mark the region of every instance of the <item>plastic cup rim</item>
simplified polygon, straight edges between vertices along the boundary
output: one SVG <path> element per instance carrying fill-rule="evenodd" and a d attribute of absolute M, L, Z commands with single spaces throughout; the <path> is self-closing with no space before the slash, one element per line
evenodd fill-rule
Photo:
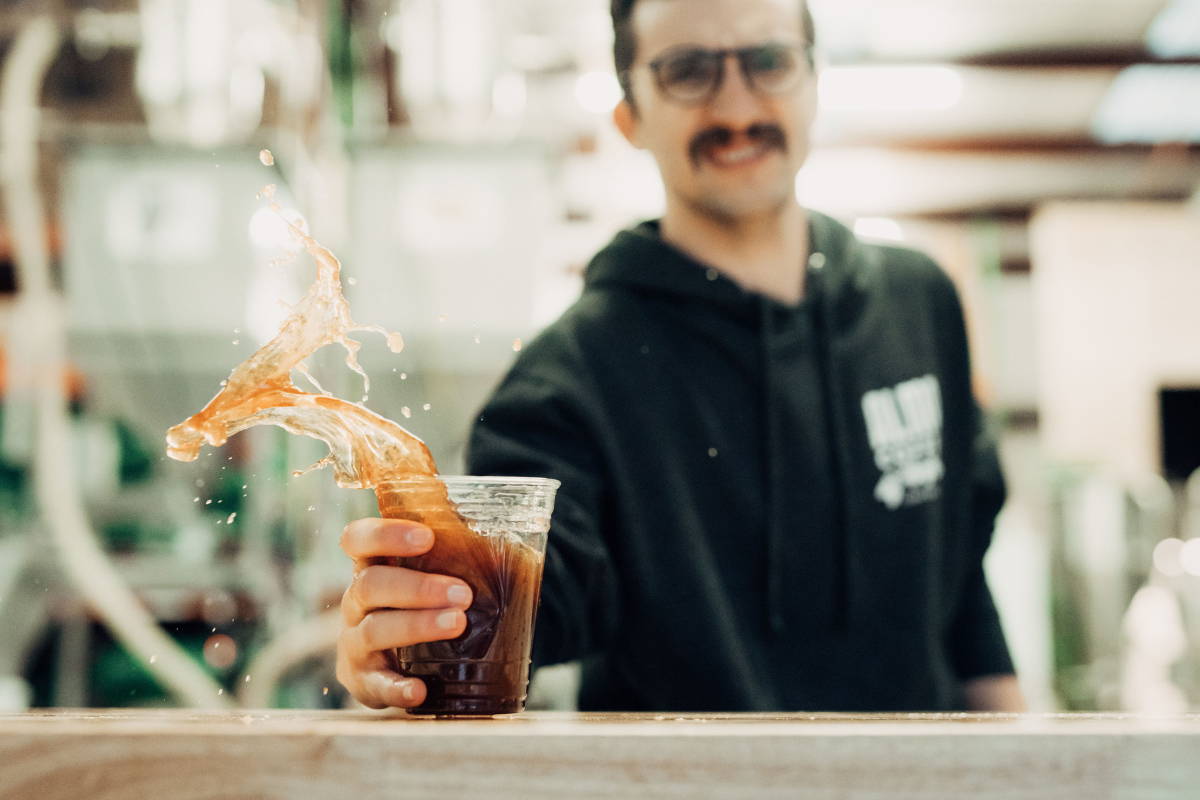
<path fill-rule="evenodd" d="M 498 486 L 509 485 L 558 489 L 562 483 L 557 479 L 541 477 L 496 476 L 454 475 L 439 475 L 427 476 L 402 478 L 380 481 L 377 487 L 385 487 L 391 485 L 413 484 L 427 482 L 431 478 L 448 484 L 475 483 Z"/>

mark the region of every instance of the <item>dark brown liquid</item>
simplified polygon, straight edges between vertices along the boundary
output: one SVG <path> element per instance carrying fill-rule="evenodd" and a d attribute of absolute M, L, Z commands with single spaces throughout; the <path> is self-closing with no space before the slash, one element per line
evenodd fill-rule
<path fill-rule="evenodd" d="M 456 639 L 425 643 L 399 649 L 396 654 L 400 672 L 423 679 L 427 689 L 426 700 L 412 713 L 446 715 L 487 715 L 521 712 L 528 690 L 530 645 L 540 590 L 543 562 L 542 554 L 514 536 L 482 535 L 473 531 L 451 505 L 444 485 L 435 480 L 418 482 L 400 491 L 390 486 L 376 487 L 381 516 L 422 522 L 434 531 L 435 543 L 431 550 L 422 556 L 398 559 L 399 565 L 420 571 L 453 576 L 466 582 L 474 593 L 464 632 Z"/>

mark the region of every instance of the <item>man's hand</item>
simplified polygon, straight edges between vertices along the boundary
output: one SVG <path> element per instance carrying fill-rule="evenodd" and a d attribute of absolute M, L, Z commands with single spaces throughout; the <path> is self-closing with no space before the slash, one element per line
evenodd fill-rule
<path fill-rule="evenodd" d="M 978 677 L 964 682 L 963 687 L 968 710 L 982 712 L 1007 712 L 1022 713 L 1028 711 L 1017 677 L 1011 674 Z"/>
<path fill-rule="evenodd" d="M 344 626 L 337 645 L 337 678 L 358 702 L 372 708 L 417 706 L 424 700 L 426 690 L 422 680 L 401 675 L 393 670 L 387 653 L 397 647 L 455 638 L 463 632 L 472 594 L 467 584 L 455 578 L 386 565 L 388 558 L 422 555 L 433 546 L 433 532 L 426 526 L 411 521 L 368 518 L 350 522 L 341 534 L 341 547 L 354 561 L 356 574 L 340 602 Z"/>

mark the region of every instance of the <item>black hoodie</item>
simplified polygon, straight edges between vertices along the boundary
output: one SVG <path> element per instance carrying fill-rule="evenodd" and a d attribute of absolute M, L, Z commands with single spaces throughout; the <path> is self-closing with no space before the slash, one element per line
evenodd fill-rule
<path fill-rule="evenodd" d="M 998 462 L 971 392 L 966 335 L 957 293 L 948 277 L 927 257 L 905 249 L 864 244 L 829 217 L 810 212 L 810 254 L 804 301 L 794 308 L 750 292 L 662 241 L 654 222 L 620 233 L 589 265 L 581 298 L 526 348 L 481 413 L 471 436 L 467 465 L 473 474 L 548 476 L 562 481 L 552 524 L 533 654 L 537 665 L 582 658 L 581 710 L 950 710 L 962 707 L 960 683 L 972 677 L 1013 672 L 981 564 L 1005 490 Z"/>

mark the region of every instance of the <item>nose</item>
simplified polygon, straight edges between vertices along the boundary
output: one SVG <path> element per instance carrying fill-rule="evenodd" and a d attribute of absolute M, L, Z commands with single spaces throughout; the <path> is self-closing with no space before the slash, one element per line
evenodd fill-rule
<path fill-rule="evenodd" d="M 748 83 L 736 55 L 730 52 L 725 58 L 723 79 L 720 88 L 708 105 L 709 113 L 714 123 L 726 126 L 734 130 L 742 130 L 759 121 L 762 115 L 762 99 Z"/>

